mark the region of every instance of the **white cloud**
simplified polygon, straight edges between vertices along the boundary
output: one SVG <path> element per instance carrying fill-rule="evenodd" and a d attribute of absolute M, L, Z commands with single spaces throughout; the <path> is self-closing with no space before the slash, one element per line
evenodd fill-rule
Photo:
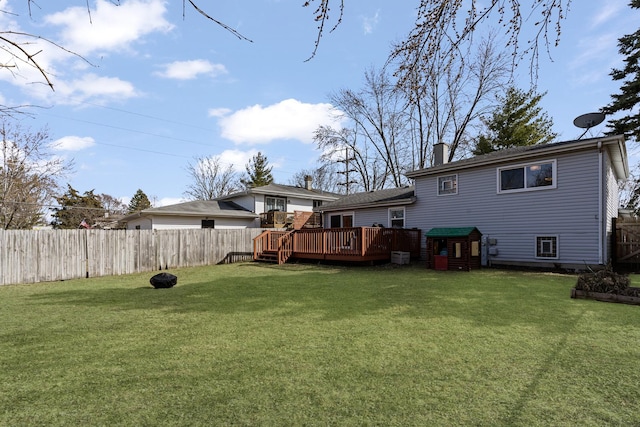
<path fill-rule="evenodd" d="M 81 101 L 111 98 L 120 100 L 139 96 L 132 83 L 117 78 L 100 77 L 92 73 L 82 76 L 75 73 L 88 68 L 89 64 L 73 53 L 89 58 L 88 53 L 128 50 L 130 46 L 152 32 L 167 31 L 173 27 L 162 17 L 166 12 L 165 2 L 161 0 L 133 0 L 122 2 L 119 7 L 109 0 L 98 0 L 89 13 L 86 7 L 73 7 L 44 17 L 45 23 L 59 27 L 61 33 L 58 37 L 50 35 L 43 29 L 40 33 L 64 47 L 60 48 L 40 39 L 17 34 L 12 39 L 20 44 L 31 54 L 38 53 L 36 59 L 54 85 L 55 93 L 51 91 L 44 77 L 39 70 L 17 51 L 0 51 L 0 63 L 17 66 L 9 72 L 0 73 L 0 79 L 20 87 L 32 96 L 42 100 L 51 100 L 55 96 L 55 103 L 66 103 L 65 97 L 74 97 Z M 0 22 L 4 28 L 18 33 L 29 32 L 20 28 L 16 21 L 7 19 L 10 14 L 0 13 Z M 7 10 L 3 6 L 0 10 Z"/>
<path fill-rule="evenodd" d="M 591 27 L 592 29 L 606 23 L 616 17 L 620 11 L 626 7 L 628 2 L 620 0 L 616 1 L 609 0 L 604 3 L 600 9 L 595 12 L 591 20 Z"/>
<path fill-rule="evenodd" d="M 107 0 L 97 0 L 94 8 L 88 11 L 86 7 L 81 6 L 68 8 L 63 11 L 49 15 L 45 18 L 46 22 L 53 25 L 61 26 L 62 45 L 74 52 L 82 55 L 86 55 L 98 51 L 104 52 L 125 50 L 130 48 L 131 44 L 139 40 L 145 35 L 155 32 L 169 32 L 174 27 L 163 18 L 166 11 L 165 0 L 130 0 L 117 5 Z"/>
<path fill-rule="evenodd" d="M 305 143 L 311 143 L 313 139 L 313 132 L 321 125 L 336 125 L 335 116 L 332 105 L 325 103 L 313 104 L 303 103 L 294 99 L 288 99 L 266 107 L 257 104 L 220 118 L 219 122 L 222 129 L 222 136 L 236 143 L 258 144 L 265 143 L 280 139 L 295 139 Z"/>
<path fill-rule="evenodd" d="M 152 203 L 154 207 L 158 207 L 167 206 L 175 204 L 182 203 L 186 201 L 184 198 L 179 198 L 165 197 L 157 200 Z"/>
<path fill-rule="evenodd" d="M 375 14 L 372 16 L 364 16 L 361 18 L 363 27 L 364 34 L 370 34 L 372 33 L 379 22 L 380 11 L 378 9 Z"/>
<path fill-rule="evenodd" d="M 252 157 L 258 154 L 258 150 L 250 150 L 246 151 L 236 150 L 225 150 L 217 156 L 219 159 L 221 164 L 225 166 L 228 165 L 232 165 L 234 171 L 239 172 L 245 172 L 245 166 L 249 161 Z"/>
<path fill-rule="evenodd" d="M 69 136 L 65 136 L 51 143 L 51 148 L 56 150 L 63 151 L 79 151 L 90 147 L 95 145 L 95 140 L 91 137 Z"/>
<path fill-rule="evenodd" d="M 157 75 L 161 77 L 173 79 L 184 80 L 194 79 L 201 75 L 207 75 L 213 77 L 228 73 L 224 65 L 212 63 L 206 60 L 198 59 L 197 60 L 183 61 L 177 61 L 163 65 L 163 71 L 155 73 Z"/>
<path fill-rule="evenodd" d="M 209 109 L 208 114 L 209 117 L 223 117 L 229 114 L 233 110 L 226 108 L 211 108 L 213 109 Z"/>
<path fill-rule="evenodd" d="M 56 88 L 56 94 L 62 97 L 57 97 L 60 103 L 65 103 L 64 99 L 69 100 L 69 103 L 76 103 L 91 100 L 102 100 L 107 99 L 122 100 L 136 97 L 140 95 L 136 90 L 132 83 L 113 77 L 101 77 L 92 73 L 81 76 L 81 78 L 67 82 L 59 82 Z"/>

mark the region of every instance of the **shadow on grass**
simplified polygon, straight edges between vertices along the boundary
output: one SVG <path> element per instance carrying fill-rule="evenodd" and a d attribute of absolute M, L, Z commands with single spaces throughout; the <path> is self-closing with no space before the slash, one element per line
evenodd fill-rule
<path fill-rule="evenodd" d="M 148 278 L 144 276 L 113 278 L 73 289 L 58 290 L 54 288 L 31 297 L 40 304 L 53 304 L 65 306 L 84 306 L 115 310 L 164 310 L 177 313 L 200 312 L 231 313 L 269 311 L 281 316 L 301 316 L 312 313 L 325 320 L 335 320 L 366 315 L 386 310 L 393 310 L 393 315 L 420 318 L 456 317 L 464 321 L 485 325 L 508 325 L 517 323 L 564 327 L 562 319 L 570 321 L 567 311 L 570 305 L 569 290 L 575 279 L 568 276 L 486 270 L 474 272 L 435 272 L 414 266 L 395 268 L 385 266 L 371 267 L 356 267 L 276 266 L 260 264 L 244 264 L 233 270 L 215 270 L 223 267 L 212 267 L 206 277 L 178 273 L 178 286 L 168 289 L 154 289 L 148 283 Z M 556 316 L 556 322 L 547 322 L 550 315 Z"/>

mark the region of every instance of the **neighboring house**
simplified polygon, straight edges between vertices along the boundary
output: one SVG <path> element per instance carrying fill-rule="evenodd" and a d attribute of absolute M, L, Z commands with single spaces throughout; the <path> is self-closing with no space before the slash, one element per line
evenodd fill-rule
<path fill-rule="evenodd" d="M 404 187 L 365 192 L 345 196 L 333 202 L 323 205 L 315 210 L 322 213 L 325 228 L 373 226 L 394 227 L 405 228 L 405 213 L 406 207 L 414 203 L 416 199 L 414 192 L 414 187 Z"/>
<path fill-rule="evenodd" d="M 259 220 L 259 216 L 231 201 L 210 200 L 212 201 L 193 201 L 155 208 L 151 208 L 129 215 L 121 220 L 127 224 L 127 229 L 169 229 L 202 228 L 231 229 L 255 227 Z"/>
<path fill-rule="evenodd" d="M 271 211 L 290 212 L 293 221 L 294 213 L 305 212 L 311 214 L 314 207 L 318 207 L 325 203 L 339 199 L 340 195 L 311 189 L 311 180 L 307 180 L 304 188 L 277 184 L 271 184 L 264 186 L 251 188 L 209 201 L 194 201 L 147 209 L 125 217 L 122 221 L 127 223 L 127 229 L 166 229 L 189 228 L 258 228 L 262 226 L 261 215 Z M 303 222 L 309 217 L 303 217 Z"/>
<path fill-rule="evenodd" d="M 220 201 L 231 201 L 259 215 L 272 211 L 277 211 L 293 213 L 297 211 L 306 212 L 311 212 L 316 208 L 338 199 L 343 196 L 337 194 L 311 188 L 311 181 L 307 180 L 304 187 L 299 187 L 276 184 L 271 184 L 263 186 L 251 188 L 219 198 Z M 261 226 L 259 222 L 255 226 L 257 227 Z"/>
<path fill-rule="evenodd" d="M 414 179 L 416 202 L 407 207 L 405 227 L 417 227 L 426 232 L 437 227 L 476 227 L 483 235 L 483 249 L 487 257 L 483 262 L 492 264 L 548 267 L 583 268 L 588 265 L 604 265 L 611 259 L 610 239 L 613 217 L 617 217 L 619 204 L 617 183 L 628 178 L 629 170 L 625 143 L 622 135 L 514 148 L 410 172 L 407 177 Z"/>

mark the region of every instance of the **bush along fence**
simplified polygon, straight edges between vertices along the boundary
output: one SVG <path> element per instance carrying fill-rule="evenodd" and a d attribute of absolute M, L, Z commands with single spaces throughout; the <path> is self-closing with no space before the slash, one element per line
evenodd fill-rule
<path fill-rule="evenodd" d="M 252 259 L 253 251 L 253 241 L 263 230 L 250 228 L 225 230 L 207 229 L 150 230 L 0 230 L 0 285 L 40 282 L 125 274 L 174 268 L 219 264 Z"/>

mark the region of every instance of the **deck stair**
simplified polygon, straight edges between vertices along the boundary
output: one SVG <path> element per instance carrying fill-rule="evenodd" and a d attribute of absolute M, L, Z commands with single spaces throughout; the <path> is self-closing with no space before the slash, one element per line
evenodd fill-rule
<path fill-rule="evenodd" d="M 256 255 L 258 256 L 255 257 L 255 261 L 263 262 L 276 263 L 278 262 L 278 251 L 276 250 L 266 250 Z"/>

